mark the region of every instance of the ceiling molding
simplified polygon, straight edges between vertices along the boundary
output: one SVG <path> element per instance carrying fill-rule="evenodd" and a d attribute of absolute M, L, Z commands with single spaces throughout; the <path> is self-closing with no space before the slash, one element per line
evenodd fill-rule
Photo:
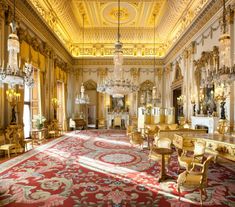
<path fill-rule="evenodd" d="M 81 19 L 83 13 L 85 16 L 85 41 L 90 43 L 93 49 L 98 42 L 104 45 L 104 50 L 107 44 L 116 42 L 117 24 L 117 3 L 112 1 L 92 0 L 88 1 L 74 0 L 69 1 L 65 0 L 55 0 L 51 1 L 47 0 L 27 0 L 31 2 L 58 37 L 73 57 L 77 57 L 81 56 L 81 52 L 79 51 L 83 42 L 82 38 Z M 146 44 L 153 39 L 153 32 L 154 24 L 153 17 L 155 13 L 157 22 L 155 26 L 157 34 L 156 43 L 161 45 L 161 51 L 155 56 L 160 57 L 165 56 L 171 47 L 190 24 L 200 11 L 210 0 L 197 1 L 193 0 L 144 0 L 140 1 L 134 0 L 132 1 L 121 1 L 121 27 L 120 25 L 121 40 L 124 44 L 128 43 L 137 44 Z M 87 55 L 91 57 L 96 53 L 91 48 L 86 50 L 91 52 Z M 150 54 L 146 53 L 147 58 Z M 134 50 L 131 54 L 135 54 Z M 111 55 L 107 52 L 107 56 Z"/>
<path fill-rule="evenodd" d="M 200 13 L 200 14 L 194 21 L 190 26 L 175 44 L 170 49 L 168 53 L 164 59 L 164 62 L 167 63 L 181 50 L 187 46 L 187 44 L 197 32 L 201 30 L 206 23 L 221 9 L 222 3 L 221 1 L 216 0 L 212 0 Z"/>
<path fill-rule="evenodd" d="M 47 43 L 52 47 L 53 47 L 54 52 L 55 52 L 61 56 L 66 62 L 71 63 L 72 61 L 72 57 L 69 52 L 65 49 L 64 45 L 59 41 L 55 33 L 54 34 L 51 30 L 39 14 L 39 13 L 34 10 L 36 9 L 33 9 L 32 5 L 28 3 L 28 0 L 19 0 L 17 1 L 16 2 L 17 14 L 19 14 L 19 16 L 21 23 L 22 24 L 29 29 L 37 36 L 43 41 Z M 12 2 L 8 0 L 7 1 L 8 5 L 12 6 Z"/>
<path fill-rule="evenodd" d="M 92 65 L 97 66 L 106 65 L 108 66 L 113 65 L 113 58 L 89 58 L 85 59 L 74 59 L 73 65 L 77 67 L 79 65 Z M 153 67 L 154 63 L 154 61 L 153 59 L 139 58 L 124 58 L 124 60 L 123 67 L 132 65 L 135 66 L 141 66 L 143 65 Z M 156 62 L 156 68 L 162 67 L 164 62 L 163 63 L 163 59 L 157 59 Z"/>

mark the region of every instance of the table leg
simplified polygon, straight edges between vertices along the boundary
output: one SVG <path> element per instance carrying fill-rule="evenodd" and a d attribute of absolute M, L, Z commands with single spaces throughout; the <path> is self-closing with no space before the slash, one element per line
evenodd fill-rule
<path fill-rule="evenodd" d="M 161 182 L 167 179 L 172 179 L 172 177 L 168 176 L 165 172 L 165 161 L 164 154 L 162 154 L 161 157 L 161 170 L 160 175 L 158 181 L 159 182 Z"/>

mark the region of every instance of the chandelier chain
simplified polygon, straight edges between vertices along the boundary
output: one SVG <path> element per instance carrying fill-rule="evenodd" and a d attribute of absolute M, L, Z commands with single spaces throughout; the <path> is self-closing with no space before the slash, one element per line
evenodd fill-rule
<path fill-rule="evenodd" d="M 118 43 L 120 40 L 120 0 L 118 0 Z"/>

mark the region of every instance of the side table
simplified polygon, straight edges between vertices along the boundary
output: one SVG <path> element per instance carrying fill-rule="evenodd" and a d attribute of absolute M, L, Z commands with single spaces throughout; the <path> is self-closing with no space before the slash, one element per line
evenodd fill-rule
<path fill-rule="evenodd" d="M 161 169 L 160 176 L 158 181 L 161 182 L 167 179 L 171 179 L 171 177 L 166 174 L 165 169 L 165 155 L 169 155 L 173 153 L 173 150 L 172 149 L 164 148 L 156 148 L 155 147 L 154 152 L 156 152 L 156 153 L 161 155 Z"/>
<path fill-rule="evenodd" d="M 39 144 L 43 143 L 44 139 L 45 141 L 46 135 L 46 131 L 47 129 L 45 128 L 41 128 L 43 129 L 32 129 L 31 131 L 32 143 L 32 147 L 35 143 Z"/>

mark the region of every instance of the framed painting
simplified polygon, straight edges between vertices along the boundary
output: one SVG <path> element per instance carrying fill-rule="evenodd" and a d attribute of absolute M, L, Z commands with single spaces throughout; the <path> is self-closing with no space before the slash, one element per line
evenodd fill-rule
<path fill-rule="evenodd" d="M 119 112 L 123 110 L 125 110 L 125 96 L 121 98 L 115 98 L 111 96 L 110 101 L 111 99 L 111 110 L 114 111 Z"/>

